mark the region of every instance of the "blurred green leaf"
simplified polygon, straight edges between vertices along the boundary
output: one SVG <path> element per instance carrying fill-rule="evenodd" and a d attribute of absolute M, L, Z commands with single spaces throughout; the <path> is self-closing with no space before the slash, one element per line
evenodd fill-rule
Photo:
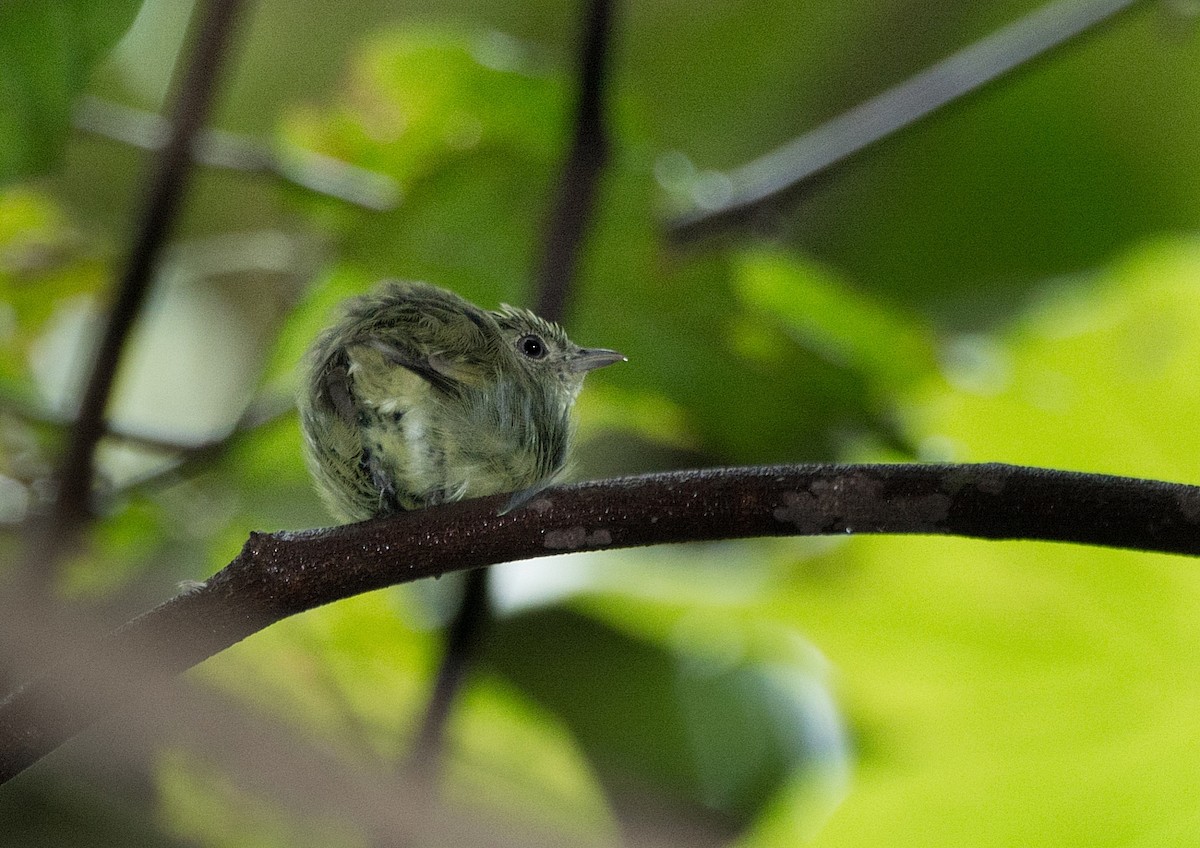
<path fill-rule="evenodd" d="M 20 176 L 45 170 L 57 159 L 70 128 L 71 112 L 95 65 L 127 29 L 141 5 L 140 0 L 117 0 L 108 3 L 95 0 L 65 0 L 49 3 L 32 0 L 11 0 L 0 4 L 0 124 L 0 186 Z"/>
<path fill-rule="evenodd" d="M 283 126 L 284 141 L 393 176 L 406 193 L 425 177 L 445 166 L 451 160 L 489 149 L 546 159 L 559 153 L 561 130 L 557 119 L 562 92 L 556 79 L 536 70 L 525 46 L 514 40 L 494 33 L 474 37 L 437 30 L 409 30 L 376 36 L 359 55 L 351 71 L 344 97 L 332 111 L 321 111 L 311 108 L 294 111 Z"/>
<path fill-rule="evenodd" d="M 158 788 L 164 801 L 165 827 L 181 839 L 210 848 L 240 848 L 253 845 L 257 848 L 365 848 L 370 842 L 350 821 L 298 817 L 259 794 L 263 788 L 240 786 L 219 770 L 179 751 L 167 751 L 160 755 L 156 771 Z"/>
<path fill-rule="evenodd" d="M 397 768 L 405 762 L 425 708 L 436 651 L 434 632 L 415 629 L 409 622 L 422 619 L 420 598 L 405 589 L 366 594 L 292 618 L 256 635 L 205 665 L 201 673 L 210 684 L 259 709 L 282 716 L 301 733 L 335 745 L 348 760 L 363 762 L 377 768 Z M 595 779 L 573 739 L 553 716 L 501 681 L 485 678 L 463 694 L 447 731 L 450 741 L 445 790 L 452 800 L 542 827 L 558 828 L 583 838 L 613 830 Z M 199 798 L 186 806 L 219 818 L 220 798 Z"/>
<path fill-rule="evenodd" d="M 950 846 L 1188 844 L 1195 828 L 1191 789 L 1200 778 L 1200 674 L 1195 646 L 1200 637 L 1200 573 L 1193 559 L 1075 546 L 922 538 L 860 538 L 807 564 L 790 586 L 762 604 L 764 615 L 804 629 L 838 668 L 844 698 L 858 740 L 860 761 L 849 796 L 814 843 L 821 846 L 895 845 Z M 1174 238 L 1145 246 L 1073 285 L 1052 284 L 1012 328 L 985 341 L 990 354 L 948 361 L 947 374 L 912 392 L 912 438 L 962 461 L 1007 461 L 1193 481 L 1200 479 L 1200 385 L 1195 376 L 1200 347 L 1200 241 Z"/>
<path fill-rule="evenodd" d="M 909 409 L 912 432 L 927 445 L 929 455 L 959 459 L 998 460 L 1183 481 L 1200 480 L 1200 451 L 1193 422 L 1200 419 L 1200 387 L 1194 364 L 1200 360 L 1200 288 L 1200 240 L 1178 237 L 1148 243 L 1094 274 L 1049 284 L 1011 331 L 995 338 L 970 334 L 947 346 L 944 377 L 915 392 Z"/>
<path fill-rule="evenodd" d="M 749 306 L 781 323 L 799 342 L 834 365 L 860 374 L 871 384 L 878 399 L 884 401 L 935 371 L 937 365 L 930 333 L 916 319 L 865 294 L 854 291 L 845 281 L 839 280 L 831 272 L 797 256 L 761 249 L 744 252 L 734 274 L 739 292 Z"/>
<path fill-rule="evenodd" d="M 641 638 L 566 607 L 525 612 L 502 621 L 486 645 L 486 665 L 565 721 L 592 762 L 620 810 L 671 802 L 733 834 L 746 827 L 767 801 L 797 774 L 838 756 L 837 732 L 828 728 L 831 707 L 827 695 L 816 695 L 821 686 L 802 665 L 756 661 L 739 653 L 705 651 L 704 640 L 693 644 L 677 626 L 670 646 Z M 727 638 L 737 642 L 737 624 L 726 618 Z"/>
<path fill-rule="evenodd" d="M 232 516 L 221 533 L 213 535 L 210 546 L 213 569 L 220 567 L 229 561 L 244 541 L 247 529 L 258 527 L 298 528 L 327 525 L 331 521 L 314 490 L 304 462 L 301 437 L 296 415 L 289 414 L 234 437 L 203 482 L 213 490 L 204 497 L 211 500 L 227 498 L 233 501 Z"/>
<path fill-rule="evenodd" d="M 463 692 L 447 729 L 446 774 L 443 783 L 449 799 L 540 828 L 552 828 L 570 839 L 569 844 L 610 844 L 616 828 L 598 780 L 575 739 L 559 717 L 531 700 L 527 694 L 492 676 L 482 676 Z"/>
<path fill-rule="evenodd" d="M 524 44 L 494 33 L 474 36 L 444 31 L 418 29 L 378 35 L 359 53 L 336 107 L 295 109 L 281 126 L 282 145 L 314 152 L 391 176 L 401 189 L 402 203 L 389 213 L 368 214 L 326 202 L 313 202 L 305 208 L 341 236 L 343 257 L 368 269 L 374 277 L 397 276 L 428 279 L 490 306 L 512 294 L 527 274 L 548 178 L 563 144 L 563 87 L 560 79 L 537 68 Z"/>
<path fill-rule="evenodd" d="M 699 437 L 696 446 L 709 464 L 795 461 L 830 457 L 839 450 L 844 433 L 875 427 L 868 388 L 861 377 L 837 368 L 783 336 L 761 356 L 748 353 L 741 341 L 743 328 L 753 319 L 735 289 L 735 260 L 717 251 L 676 258 L 665 253 L 657 235 L 647 165 L 630 151 L 605 182 L 596 225 L 585 252 L 570 323 L 573 335 L 585 343 L 617 348 L 629 357 L 630 363 L 595 374 L 585 392 L 611 384 L 624 390 L 661 396 L 683 412 Z"/>
<path fill-rule="evenodd" d="M 106 280 L 107 264 L 68 221 L 64 212 L 54 200 L 43 192 L 23 185 L 0 190 L 0 355 L 0 386 L 7 392 L 30 401 L 35 398 L 30 385 L 27 358 L 31 344 L 40 336 L 48 319 L 70 298 L 91 293 Z"/>
<path fill-rule="evenodd" d="M 311 736 L 334 743 L 351 758 L 367 762 L 399 763 L 423 708 L 428 670 L 431 666 L 432 634 L 415 630 L 405 622 L 403 593 L 376 592 L 353 598 L 286 620 L 244 641 L 202 668 L 206 680 L 232 695 L 269 713 L 283 715 L 291 725 Z"/>
<path fill-rule="evenodd" d="M 584 441 L 601 432 L 622 432 L 681 448 L 695 448 L 700 444 L 695 424 L 690 421 L 685 410 L 663 395 L 646 392 L 628 391 L 609 384 L 590 386 L 577 402 L 575 414 L 579 423 L 579 438 Z"/>
<path fill-rule="evenodd" d="M 168 538 L 167 519 L 159 505 L 147 497 L 135 497 L 126 500 L 119 511 L 91 529 L 84 549 L 64 563 L 59 579 L 59 591 L 66 597 L 76 599 L 97 599 L 130 587 L 134 580 L 145 577 L 147 572 L 163 564 L 154 560 L 156 554 L 160 556 Z"/>

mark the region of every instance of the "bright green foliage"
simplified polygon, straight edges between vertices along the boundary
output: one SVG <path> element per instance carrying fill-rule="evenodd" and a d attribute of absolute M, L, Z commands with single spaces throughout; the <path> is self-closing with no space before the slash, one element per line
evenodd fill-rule
<path fill-rule="evenodd" d="M 0 306 L 3 313 L 4 330 L 0 335 L 0 384 L 7 395 L 32 395 L 28 358 L 31 346 L 44 331 L 46 323 L 65 300 L 95 291 L 108 269 L 95 255 L 55 202 L 45 194 L 32 188 L 11 187 L 0 192 Z"/>
<path fill-rule="evenodd" d="M 23 175 L 46 170 L 58 157 L 70 126 L 70 114 L 96 62 L 110 49 L 132 21 L 141 4 L 140 0 L 63 0 L 59 3 L 36 0 L 9 0 L 0 5 L 0 107 L 0 186 Z"/>
<path fill-rule="evenodd" d="M 860 742 L 860 761 L 850 793 L 816 845 L 1187 845 L 1196 820 L 1189 799 L 1200 774 L 1200 689 L 1195 647 L 1200 636 L 1200 575 L 1191 559 L 1069 546 L 924 538 L 873 538 L 857 540 L 805 566 L 787 592 L 778 592 L 760 608 L 768 617 L 804 628 L 841 672 L 843 697 Z M 1152 243 L 1090 279 L 1051 289 L 1010 331 L 994 339 L 1002 373 L 987 381 L 934 381 L 916 394 L 911 436 L 951 446 L 958 461 L 998 460 L 1188 480 L 1198 477 L 1200 395 L 1194 367 L 1200 353 L 1200 250 L 1194 240 Z"/>
<path fill-rule="evenodd" d="M 372 593 L 282 623 L 247 640 L 204 668 L 204 676 L 221 688 L 236 693 L 267 712 L 286 704 L 280 712 L 284 719 L 308 733 L 331 741 L 356 758 L 396 763 L 404 753 L 403 743 L 416 724 L 426 686 L 425 678 L 430 662 L 431 636 L 406 623 L 404 597 L 393 593 Z"/>
<path fill-rule="evenodd" d="M 688 639 L 689 627 L 703 634 L 700 621 L 651 606 L 659 622 L 674 622 L 673 631 L 664 642 L 644 639 L 569 609 L 533 610 L 506 620 L 489 642 L 486 662 L 534 699 L 563 717 L 616 799 L 618 809 L 636 809 L 640 799 L 621 795 L 630 786 L 652 786 L 682 807 L 716 820 L 732 834 L 744 829 L 790 777 L 844 767 L 845 744 L 822 679 L 795 657 L 757 656 L 747 650 L 737 622 L 728 616 L 713 616 L 705 623 L 721 633 L 723 650 L 713 651 L 704 638 Z M 620 596 L 593 605 L 596 612 L 628 610 L 630 603 Z"/>
<path fill-rule="evenodd" d="M 799 344 L 818 353 L 838 367 L 863 375 L 881 400 L 888 400 L 935 369 L 935 352 L 930 335 L 915 318 L 906 319 L 899 312 L 853 291 L 846 281 L 837 279 L 816 265 L 776 252 L 759 251 L 744 255 L 735 279 L 747 304 L 781 323 Z"/>
<path fill-rule="evenodd" d="M 496 34 L 468 39 L 456 34 L 406 31 L 377 38 L 357 58 L 347 81 L 343 100 L 330 115 L 311 108 L 296 111 L 282 130 L 290 142 L 393 176 L 405 194 L 453 160 L 490 149 L 548 160 L 560 153 L 562 131 L 552 118 L 562 98 L 558 78 L 537 70 L 525 46 Z"/>
<path fill-rule="evenodd" d="M 496 35 L 472 37 L 435 32 L 405 32 L 376 37 L 356 61 L 336 106 L 328 109 L 304 108 L 289 114 L 281 129 L 285 147 L 330 156 L 390 176 L 398 186 L 401 202 L 395 211 L 372 215 L 352 214 L 344 206 L 319 203 L 312 211 L 343 234 L 340 255 L 369 269 L 372 279 L 399 274 L 416 278 L 433 278 L 483 306 L 515 292 L 513 284 L 527 275 L 544 201 L 543 188 L 565 140 L 561 125 L 563 102 L 561 78 L 536 67 L 523 45 Z"/>
<path fill-rule="evenodd" d="M 1193 449 L 1200 412 L 1200 384 L 1193 364 L 1200 360 L 1200 299 L 1197 295 L 1200 272 L 1200 240 L 1178 239 L 1153 241 L 1113 263 L 1110 269 L 1048 287 L 1007 335 L 981 344 L 976 338 L 950 347 L 946 369 L 949 386 L 937 383 L 916 394 L 912 418 L 913 436 L 947 443 L 956 458 L 992 459 L 1173 480 L 1194 480 L 1200 477 L 1200 452 Z M 972 356 L 973 349 L 992 346 L 996 356 Z"/>
<path fill-rule="evenodd" d="M 470 808 L 489 814 L 513 815 L 517 822 L 563 834 L 573 844 L 612 841 L 617 827 L 591 760 L 571 728 L 554 712 L 540 707 L 524 689 L 514 687 L 511 682 L 482 673 L 479 684 L 467 692 L 448 729 L 451 750 L 445 782 L 448 797 Z"/>

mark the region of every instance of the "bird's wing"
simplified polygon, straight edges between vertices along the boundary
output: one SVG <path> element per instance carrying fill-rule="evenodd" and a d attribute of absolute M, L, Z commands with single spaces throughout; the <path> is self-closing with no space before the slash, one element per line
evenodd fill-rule
<path fill-rule="evenodd" d="M 409 344 L 398 344 L 388 339 L 376 337 L 369 340 L 366 344 L 381 354 L 386 360 L 415 374 L 443 393 L 450 394 L 456 393 L 462 386 L 476 384 L 482 378 L 482 370 L 477 363 L 463 357 L 453 357 L 433 351 L 422 351 Z"/>
<path fill-rule="evenodd" d="M 321 386 L 320 396 L 324 398 L 341 419 L 348 424 L 356 424 L 358 412 L 351 390 L 349 370 L 344 355 L 335 359 L 319 378 Z"/>
<path fill-rule="evenodd" d="M 494 347 L 499 331 L 493 318 L 484 311 L 451 293 L 435 290 L 425 297 L 405 299 L 392 304 L 385 315 L 378 316 L 370 333 L 362 338 L 362 342 L 375 349 L 388 361 L 412 372 L 443 393 L 453 394 L 465 387 L 477 387 L 485 381 L 496 353 Z"/>
<path fill-rule="evenodd" d="M 358 372 L 360 355 L 353 353 L 355 347 L 370 349 L 385 362 L 403 368 L 440 393 L 454 395 L 469 387 L 478 387 L 488 380 L 493 369 L 499 330 L 492 315 L 454 294 L 425 284 L 390 282 L 352 302 L 347 314 L 335 330 L 329 331 L 316 347 L 313 390 L 322 402 L 350 425 L 358 421 L 361 383 L 366 375 Z M 383 374 L 373 374 L 372 382 L 392 382 Z"/>

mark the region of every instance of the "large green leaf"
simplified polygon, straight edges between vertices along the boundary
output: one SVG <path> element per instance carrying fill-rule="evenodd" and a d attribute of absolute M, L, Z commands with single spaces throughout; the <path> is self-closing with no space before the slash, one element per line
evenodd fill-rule
<path fill-rule="evenodd" d="M 1194 559 L 1076 546 L 921 538 L 859 538 L 810 564 L 787 590 L 761 606 L 764 614 L 804 629 L 839 668 L 844 700 L 856 730 L 860 759 L 851 792 L 815 844 L 823 846 L 895 845 L 948 846 L 1175 845 L 1195 843 L 1194 787 L 1200 779 L 1200 653 L 1200 571 Z M 1200 243 L 1180 240 L 1147 246 L 1074 287 L 1057 285 L 1007 332 L 988 341 L 988 357 L 966 357 L 914 395 L 913 439 L 966 461 L 995 460 L 1200 481 L 1200 382 L 1195 377 L 1200 348 Z"/>
<path fill-rule="evenodd" d="M 840 768 L 844 745 L 823 679 L 803 651 L 775 657 L 755 656 L 749 630 L 730 616 L 699 616 L 658 604 L 639 604 L 612 599 L 598 607 L 653 618 L 668 634 L 662 641 L 566 607 L 528 611 L 502 621 L 487 643 L 485 664 L 564 720 L 597 770 L 619 814 L 636 818 L 663 808 L 731 835 L 743 831 L 776 795 L 801 776 Z"/>
<path fill-rule="evenodd" d="M 70 127 L 71 112 L 93 68 L 129 26 L 142 3 L 138 0 L 40 2 L 36 0 L 9 0 L 0 5 L 0 185 L 19 176 L 45 170 L 56 160 Z"/>

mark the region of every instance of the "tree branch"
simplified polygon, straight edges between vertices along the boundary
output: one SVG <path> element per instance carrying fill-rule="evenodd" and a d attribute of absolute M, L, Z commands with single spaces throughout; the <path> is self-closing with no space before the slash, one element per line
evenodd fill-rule
<path fill-rule="evenodd" d="M 997 464 L 965 465 L 893 465 L 805 465 L 684 471 L 588 483 L 548 490 L 524 508 L 500 516 L 507 495 L 471 500 L 329 529 L 251 535 L 238 557 L 194 591 L 179 595 L 106 636 L 74 646 L 67 659 L 0 702 L 0 782 L 7 780 L 94 722 L 141 695 L 145 687 L 184 670 L 283 618 L 359 593 L 422 578 L 552 554 L 695 541 L 789 535 L 922 534 L 1067 542 L 1200 556 L 1200 486 Z"/>
<path fill-rule="evenodd" d="M 238 434 L 265 426 L 294 410 L 294 402 L 290 397 L 276 396 L 264 396 L 251 403 L 228 432 L 207 439 L 190 441 L 165 433 L 117 425 L 106 425 L 104 436 L 119 443 L 148 450 L 180 454 L 184 458 L 209 455 L 220 449 Z M 0 411 L 32 424 L 38 424 L 65 431 L 74 425 L 76 418 L 17 397 L 0 396 Z"/>
<path fill-rule="evenodd" d="M 578 91 L 571 146 L 558 180 L 556 195 L 548 221 L 537 278 L 537 295 L 534 311 L 551 321 L 561 321 L 565 313 L 571 285 L 574 281 L 582 246 L 592 215 L 600 176 L 608 159 L 611 144 L 605 119 L 605 97 L 609 66 L 610 42 L 613 12 L 611 0 L 587 0 L 587 9 L 584 17 L 578 71 Z"/>
<path fill-rule="evenodd" d="M 1090 30 L 1135 4 L 1138 0 L 1060 0 L 1040 8 L 1016 22 L 989 35 L 883 93 L 843 113 L 781 147 L 727 174 L 734 188 L 729 198 L 718 205 L 695 209 L 667 222 L 664 228 L 672 239 L 683 244 L 744 224 L 769 207 L 785 202 L 810 180 L 851 158 L 876 142 L 907 127 L 1027 63 L 1042 54 Z"/>
<path fill-rule="evenodd" d="M 399 192 L 394 180 L 386 175 L 308 151 L 290 150 L 287 156 L 280 156 L 267 146 L 247 137 L 208 128 L 197 135 L 193 156 L 195 162 L 207 167 L 273 176 L 305 189 L 374 211 L 386 211 L 398 205 Z M 165 148 L 169 135 L 169 123 L 160 115 L 93 97 L 83 99 L 74 115 L 74 126 L 81 131 L 144 150 L 157 151 Z"/>
<path fill-rule="evenodd" d="M 587 0 L 587 8 L 583 18 L 578 69 L 578 91 L 571 146 L 559 175 L 556 193 L 547 222 L 537 278 L 535 311 L 550 321 L 563 320 L 594 208 L 599 180 L 609 155 L 611 145 L 605 120 L 605 105 L 612 23 L 612 0 Z M 484 569 L 468 573 L 459 607 L 447 629 L 445 647 L 411 761 L 419 768 L 430 770 L 436 763 L 446 722 L 473 658 L 492 622 L 488 599 L 488 575 Z"/>
<path fill-rule="evenodd" d="M 463 583 L 463 592 L 453 618 L 445 630 L 443 653 L 435 673 L 434 682 L 409 759 L 415 770 L 428 776 L 434 776 L 442 750 L 445 727 L 450 717 L 452 709 L 493 620 L 488 595 L 489 588 L 488 571 L 482 568 L 468 572 Z"/>
<path fill-rule="evenodd" d="M 71 536 L 71 529 L 85 521 L 89 515 L 95 450 L 105 430 L 105 412 L 125 342 L 141 310 L 155 268 L 187 188 L 194 142 L 208 115 L 222 63 L 241 3 L 237 0 L 209 0 L 201 6 L 202 21 L 172 108 L 170 133 L 149 184 L 146 200 L 104 334 L 97 350 L 71 438 L 60 467 L 55 500 L 50 520 L 59 536 Z"/>

